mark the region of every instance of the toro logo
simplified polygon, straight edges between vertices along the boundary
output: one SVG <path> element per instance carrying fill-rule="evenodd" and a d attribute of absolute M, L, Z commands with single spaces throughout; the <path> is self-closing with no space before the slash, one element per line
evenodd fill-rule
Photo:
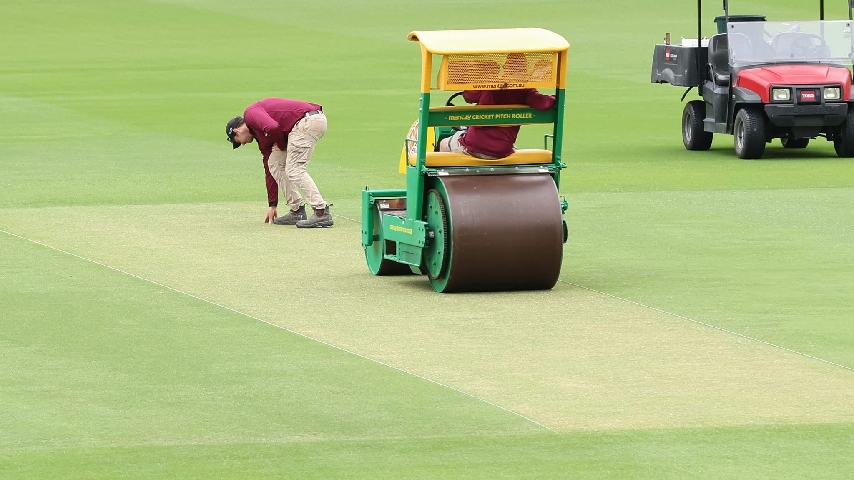
<path fill-rule="evenodd" d="M 676 53 L 672 53 L 670 49 L 666 49 L 664 55 L 665 61 L 674 61 L 678 58 Z"/>
<path fill-rule="evenodd" d="M 800 100 L 803 102 L 815 102 L 816 100 L 816 92 L 813 90 L 805 90 L 800 92 Z"/>

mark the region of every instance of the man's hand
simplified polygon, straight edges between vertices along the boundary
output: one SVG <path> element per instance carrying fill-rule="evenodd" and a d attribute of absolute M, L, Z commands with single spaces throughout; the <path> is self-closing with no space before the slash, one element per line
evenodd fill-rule
<path fill-rule="evenodd" d="M 272 151 L 281 151 L 281 150 L 278 146 L 278 145 L 274 143 L 272 147 Z"/>
<path fill-rule="evenodd" d="M 272 224 L 275 219 L 277 216 L 277 207 L 273 206 L 272 206 L 268 208 L 268 209 L 264 223 L 268 223 Z"/>

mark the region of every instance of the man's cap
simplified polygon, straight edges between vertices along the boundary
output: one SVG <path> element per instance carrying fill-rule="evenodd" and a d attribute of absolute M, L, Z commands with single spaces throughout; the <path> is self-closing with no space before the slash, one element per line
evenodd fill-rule
<path fill-rule="evenodd" d="M 232 119 L 227 123 L 226 128 L 227 139 L 233 144 L 233 150 L 241 146 L 241 143 L 236 141 L 234 138 L 235 136 L 235 129 L 244 123 L 244 118 L 239 116 Z"/>

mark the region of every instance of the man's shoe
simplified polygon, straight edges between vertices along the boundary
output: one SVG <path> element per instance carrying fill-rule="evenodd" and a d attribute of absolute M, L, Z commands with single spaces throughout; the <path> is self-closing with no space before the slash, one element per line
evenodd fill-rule
<path fill-rule="evenodd" d="M 273 223 L 277 225 L 295 225 L 298 221 L 307 219 L 306 214 L 305 205 L 301 205 L 297 211 L 290 211 L 284 215 L 275 218 Z"/>
<path fill-rule="evenodd" d="M 299 228 L 311 228 L 330 227 L 334 224 L 330 211 L 330 205 L 327 205 L 325 209 L 323 217 L 318 217 L 316 211 L 312 216 L 307 219 L 296 222 L 296 226 Z"/>

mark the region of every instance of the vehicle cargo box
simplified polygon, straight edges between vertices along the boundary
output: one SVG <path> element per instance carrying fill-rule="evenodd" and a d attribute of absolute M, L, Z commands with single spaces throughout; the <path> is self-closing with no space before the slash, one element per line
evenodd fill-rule
<path fill-rule="evenodd" d="M 699 47 L 678 45 L 656 44 L 652 64 L 651 83 L 668 83 L 678 86 L 696 86 L 700 84 L 708 62 L 708 48 L 704 46 Z"/>

